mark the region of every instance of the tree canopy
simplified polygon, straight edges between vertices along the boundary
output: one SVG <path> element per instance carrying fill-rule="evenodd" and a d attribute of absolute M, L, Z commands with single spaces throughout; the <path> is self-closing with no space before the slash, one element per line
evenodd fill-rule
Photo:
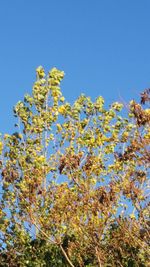
<path fill-rule="evenodd" d="M 16 119 L 16 132 L 1 136 L 0 145 L 1 190 L 0 205 L 0 266 L 20 267 L 51 266 L 55 267 L 60 266 L 84 267 L 135 266 L 148 267 L 150 227 L 149 210 L 149 172 L 150 154 L 149 150 L 150 138 L 150 110 L 147 106 L 150 99 L 149 95 L 150 89 L 145 90 L 141 95 L 141 103 L 131 100 L 125 107 L 122 103 L 116 102 L 105 108 L 103 96 L 98 96 L 95 101 L 85 95 L 81 94 L 73 104 L 67 102 L 61 92 L 60 85 L 65 73 L 55 68 L 46 75 L 44 70 L 41 66 L 36 69 L 36 80 L 33 86 L 32 95 L 25 95 L 24 100 L 18 102 L 14 108 L 14 115 Z"/>

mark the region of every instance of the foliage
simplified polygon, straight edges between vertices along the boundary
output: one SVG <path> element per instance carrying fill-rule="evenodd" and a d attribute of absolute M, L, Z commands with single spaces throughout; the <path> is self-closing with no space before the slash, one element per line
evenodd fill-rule
<path fill-rule="evenodd" d="M 0 238 L 1 246 L 0 267 L 11 266 L 73 266 L 79 267 L 110 266 L 148 266 L 150 225 L 148 198 L 148 171 L 150 159 L 149 149 L 150 133 L 150 109 L 141 107 L 149 102 L 149 89 L 144 91 L 141 95 L 141 105 L 132 100 L 123 112 L 123 104 L 115 102 L 108 109 L 104 105 L 104 99 L 100 96 L 93 102 L 89 96 L 81 95 L 72 105 L 66 101 L 59 86 L 65 74 L 54 67 L 46 76 L 43 67 L 38 67 L 36 71 L 37 76 L 33 88 L 32 96 L 26 94 L 23 101 L 19 101 L 14 108 L 14 114 L 17 119 L 16 132 L 2 136 L 0 142 L 1 166 L 1 185 Z"/>

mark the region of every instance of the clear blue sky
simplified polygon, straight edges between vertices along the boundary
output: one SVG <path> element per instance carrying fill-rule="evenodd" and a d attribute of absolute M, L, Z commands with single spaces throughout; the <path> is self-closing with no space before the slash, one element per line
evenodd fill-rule
<path fill-rule="evenodd" d="M 35 68 L 40 65 L 43 65 L 47 71 L 54 66 L 65 71 L 66 75 L 62 86 L 64 94 L 67 100 L 72 101 L 80 94 L 84 92 L 94 98 L 99 95 L 103 95 L 107 100 L 108 103 L 121 97 L 126 101 L 132 98 L 137 99 L 140 91 L 146 87 L 150 87 L 150 0 L 61 0 L 5 0 L 0 2 L 0 132 L 11 131 L 13 125 L 12 108 L 15 103 L 22 98 L 25 93 L 31 93 L 32 86 L 35 76 Z"/>

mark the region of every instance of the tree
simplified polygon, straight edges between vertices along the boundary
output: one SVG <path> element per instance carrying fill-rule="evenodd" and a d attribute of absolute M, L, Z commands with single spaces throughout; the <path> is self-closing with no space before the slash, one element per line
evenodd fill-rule
<path fill-rule="evenodd" d="M 108 108 L 104 107 L 104 100 L 101 95 L 93 102 L 89 96 L 81 95 L 72 105 L 66 102 L 60 88 L 60 83 L 64 76 L 63 72 L 53 68 L 46 77 L 43 67 L 38 67 L 36 71 L 37 76 L 33 88 L 32 96 L 26 94 L 23 101 L 19 101 L 14 108 L 14 114 L 17 119 L 16 130 L 12 135 L 5 134 L 1 139 L 0 144 L 1 162 L 1 186 L 0 237 L 1 243 L 0 266 L 76 266 L 100 266 L 148 266 L 150 225 L 148 199 L 148 171 L 150 159 L 149 149 L 150 133 L 149 125 L 150 121 L 150 110 L 141 106 L 148 104 L 150 89 L 145 90 L 141 95 L 141 105 L 132 100 L 122 112 L 123 104 L 115 102 Z"/>

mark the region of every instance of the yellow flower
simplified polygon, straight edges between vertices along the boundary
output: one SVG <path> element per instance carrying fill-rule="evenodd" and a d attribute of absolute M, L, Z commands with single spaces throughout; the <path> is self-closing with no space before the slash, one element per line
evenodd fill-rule
<path fill-rule="evenodd" d="M 58 111 L 60 114 L 64 114 L 66 109 L 65 110 L 65 106 L 63 105 L 58 108 Z"/>
<path fill-rule="evenodd" d="M 39 66 L 36 70 L 37 74 L 41 80 L 45 75 L 44 68 L 41 66 Z"/>
<path fill-rule="evenodd" d="M 64 102 L 65 100 L 66 99 L 62 96 L 60 99 L 61 102 Z"/>
<path fill-rule="evenodd" d="M 130 218 L 133 219 L 135 219 L 136 218 L 134 214 L 130 214 Z"/>
<path fill-rule="evenodd" d="M 150 109 L 145 109 L 145 113 L 148 115 L 150 115 Z"/>
<path fill-rule="evenodd" d="M 62 128 L 60 124 L 57 124 L 57 128 L 58 132 L 61 132 Z"/>
<path fill-rule="evenodd" d="M 1 141 L 0 144 L 0 155 L 2 153 L 3 145 Z"/>

